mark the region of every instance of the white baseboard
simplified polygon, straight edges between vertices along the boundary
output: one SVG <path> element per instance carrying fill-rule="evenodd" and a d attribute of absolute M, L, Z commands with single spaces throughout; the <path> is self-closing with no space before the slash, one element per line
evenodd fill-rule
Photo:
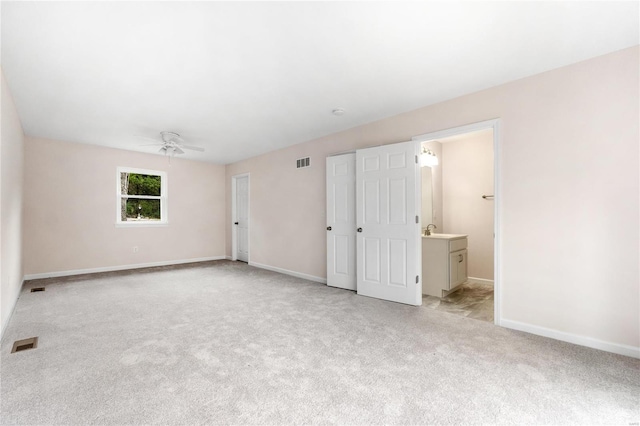
<path fill-rule="evenodd" d="M 522 331 L 541 336 L 550 338 L 575 344 L 609 352 L 631 357 L 636 358 L 640 358 L 640 347 L 636 347 L 608 342 L 589 337 L 574 334 L 546 328 L 510 320 L 502 319 L 499 325 L 510 329 Z"/>
<path fill-rule="evenodd" d="M 0 343 L 4 337 L 5 333 L 6 330 L 13 316 L 15 309 L 17 305 L 17 302 L 24 286 L 25 278 L 23 278 L 20 287 L 18 291 L 17 296 L 13 301 L 10 314 L 9 315 L 5 324 L 2 325 L 2 329 L 0 331 Z"/>
<path fill-rule="evenodd" d="M 253 262 L 249 262 L 249 265 L 252 266 L 292 276 L 308 280 L 325 284 L 327 283 L 327 279 L 325 278 L 315 276 L 285 269 L 271 266 L 257 263 Z"/>
<path fill-rule="evenodd" d="M 144 268 L 160 266 L 166 266 L 182 264 L 208 261 L 225 259 L 225 256 L 215 256 L 211 257 L 197 258 L 166 261 L 154 262 L 139 264 L 123 265 L 93 268 L 73 270 L 41 273 L 25 275 L 24 280 L 28 280 L 59 277 L 103 272 L 107 272 Z"/>
<path fill-rule="evenodd" d="M 472 277 L 468 277 L 467 280 L 468 283 L 483 284 L 492 285 L 493 287 L 494 283 L 494 280 L 485 279 L 481 278 Z"/>

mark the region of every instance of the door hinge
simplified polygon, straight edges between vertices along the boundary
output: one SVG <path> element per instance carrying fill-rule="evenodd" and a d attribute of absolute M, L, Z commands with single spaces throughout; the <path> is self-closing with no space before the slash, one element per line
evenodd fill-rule
<path fill-rule="evenodd" d="M 420 283 L 419 282 L 419 277 L 417 274 L 416 279 L 416 284 Z"/>
<path fill-rule="evenodd" d="M 416 215 L 416 219 L 414 220 L 416 220 L 416 224 L 419 223 L 419 217 L 420 216 Z"/>
<path fill-rule="evenodd" d="M 415 161 L 417 165 L 419 162 L 418 155 L 415 155 Z"/>

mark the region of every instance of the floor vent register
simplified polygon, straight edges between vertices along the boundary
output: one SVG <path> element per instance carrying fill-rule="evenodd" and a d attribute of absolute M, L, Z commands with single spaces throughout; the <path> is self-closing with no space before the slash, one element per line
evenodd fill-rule
<path fill-rule="evenodd" d="M 25 339 L 19 340 L 14 342 L 11 353 L 14 353 L 23 351 L 37 348 L 38 337 L 33 337 Z"/>

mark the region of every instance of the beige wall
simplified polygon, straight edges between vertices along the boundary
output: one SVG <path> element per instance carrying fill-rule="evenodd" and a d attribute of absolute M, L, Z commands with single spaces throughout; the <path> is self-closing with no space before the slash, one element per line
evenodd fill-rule
<path fill-rule="evenodd" d="M 223 166 L 174 158 L 169 165 L 168 157 L 87 145 L 41 139 L 25 138 L 24 220 L 24 247 L 25 271 L 26 275 L 174 261 L 223 256 L 225 248 L 224 221 L 224 204 L 225 178 Z M 119 166 L 166 171 L 168 180 L 168 226 L 131 228 L 116 227 L 116 169 Z M 133 246 L 139 247 L 138 253 L 133 253 Z"/>
<path fill-rule="evenodd" d="M 507 321 L 627 347 L 638 347 L 640 342 L 639 315 L 639 154 L 639 57 L 638 46 L 369 124 L 227 166 L 227 200 L 230 200 L 230 175 L 251 172 L 251 261 L 325 278 L 326 236 L 324 161 L 328 154 L 368 146 L 404 141 L 414 136 L 499 117 L 502 124 L 499 158 L 501 197 L 496 203 L 501 220 L 501 251 L 502 317 Z M 309 169 L 295 170 L 295 158 L 310 156 L 312 165 Z M 231 253 L 230 208 L 227 204 L 227 254 Z"/>
<path fill-rule="evenodd" d="M 494 279 L 494 201 L 481 198 L 483 194 L 493 195 L 494 190 L 493 131 L 474 132 L 466 137 L 457 138 L 452 142 L 442 142 L 442 160 L 441 158 L 443 205 L 443 233 L 468 234 L 468 277 L 490 280 Z"/>
<path fill-rule="evenodd" d="M 5 80 L 4 74 L 0 71 L 1 85 L 0 89 L 1 103 L 0 169 L 0 206 L 1 210 L 0 231 L 0 307 L 1 333 L 5 329 L 21 288 L 23 273 L 22 240 L 21 230 L 22 226 L 23 145 L 24 139 L 22 127 L 10 92 Z"/>

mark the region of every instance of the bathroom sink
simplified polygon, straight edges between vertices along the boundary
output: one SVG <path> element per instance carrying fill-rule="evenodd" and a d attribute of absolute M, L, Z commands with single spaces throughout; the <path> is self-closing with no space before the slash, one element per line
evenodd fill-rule
<path fill-rule="evenodd" d="M 427 236 L 425 235 L 422 236 L 426 238 L 449 239 L 454 239 L 467 237 L 467 235 L 465 234 L 445 234 L 431 233 L 432 234 Z"/>

